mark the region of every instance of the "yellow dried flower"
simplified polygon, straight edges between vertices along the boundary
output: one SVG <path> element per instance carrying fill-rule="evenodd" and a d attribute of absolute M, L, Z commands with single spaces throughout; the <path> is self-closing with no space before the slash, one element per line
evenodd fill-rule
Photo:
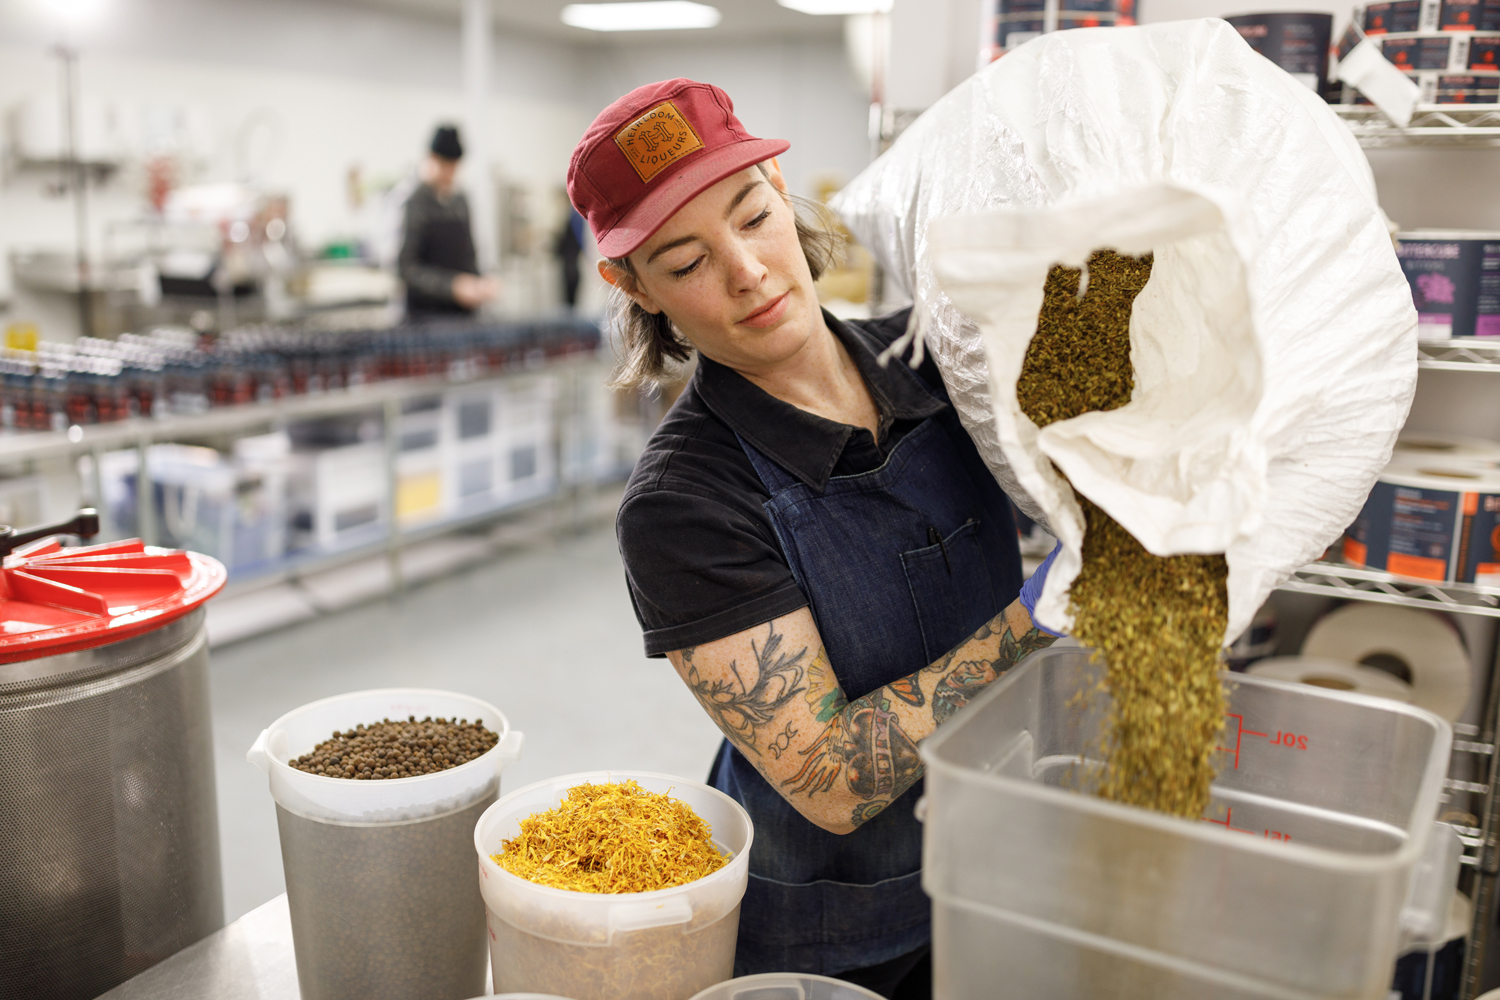
<path fill-rule="evenodd" d="M 499 866 L 523 879 L 549 887 L 591 893 L 627 893 L 652 891 L 681 885 L 700 879 L 723 867 L 729 860 L 711 844 L 711 826 L 699 817 L 688 804 L 669 795 L 646 791 L 635 781 L 575 785 L 557 807 L 523 818 L 519 837 L 502 841 L 503 851 L 491 857 Z"/>

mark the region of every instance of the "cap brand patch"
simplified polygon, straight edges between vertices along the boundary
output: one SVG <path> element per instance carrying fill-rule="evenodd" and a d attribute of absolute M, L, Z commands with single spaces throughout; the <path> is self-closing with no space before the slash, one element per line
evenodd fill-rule
<path fill-rule="evenodd" d="M 615 141 L 643 182 L 648 182 L 662 170 L 678 159 L 703 147 L 703 142 L 671 101 L 666 101 L 653 108 L 629 124 L 616 134 Z"/>

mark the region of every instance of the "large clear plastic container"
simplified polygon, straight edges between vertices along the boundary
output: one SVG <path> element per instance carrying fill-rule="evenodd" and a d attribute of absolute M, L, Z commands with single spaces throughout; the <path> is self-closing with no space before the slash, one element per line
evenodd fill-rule
<path fill-rule="evenodd" d="M 1097 762 L 1101 725 L 1109 700 L 1089 651 L 1073 648 L 1035 653 L 925 742 L 924 887 L 934 901 L 934 994 L 944 1000 L 1093 1000 L 1146 997 L 1161 1000 L 1384 998 L 1403 920 L 1415 928 L 1433 915 L 1403 910 L 1418 862 L 1444 839 L 1432 835 L 1451 743 L 1449 724 L 1431 713 L 1387 700 L 1239 675 L 1227 679 L 1229 704 L 1219 773 L 1207 819 L 1192 823 L 1070 791 Z"/>
<path fill-rule="evenodd" d="M 479 817 L 498 797 L 501 771 L 518 756 L 523 737 L 493 705 L 461 694 L 419 689 L 388 689 L 353 693 L 311 703 L 283 716 L 262 732 L 246 757 L 267 773 L 276 807 L 300 989 L 303 1000 L 407 1000 L 459 1000 L 484 992 L 487 948 L 483 905 L 474 876 L 471 836 Z M 337 779 L 296 770 L 287 761 L 311 750 L 336 730 L 410 716 L 479 719 L 501 738 L 495 747 L 472 761 L 433 774 L 383 781 Z"/>
<path fill-rule="evenodd" d="M 583 1000 L 688 1000 L 701 990 L 732 977 L 741 901 L 748 881 L 748 857 L 754 834 L 745 809 L 721 792 L 700 783 L 668 775 L 631 771 L 577 773 L 536 783 L 504 796 L 486 811 L 475 830 L 473 842 L 479 856 L 480 882 L 488 924 L 495 991 L 552 993 Z M 599 894 L 568 891 L 537 885 L 503 870 L 490 856 L 502 852 L 502 841 L 519 835 L 521 819 L 558 806 L 576 784 L 634 781 L 649 792 L 668 793 L 686 803 L 711 826 L 714 846 L 732 859 L 718 871 L 686 885 L 644 893 Z"/>
<path fill-rule="evenodd" d="M 768 973 L 742 977 L 715 985 L 694 996 L 691 1000 L 881 1000 L 880 995 L 865 988 L 830 977 L 793 973 Z"/>

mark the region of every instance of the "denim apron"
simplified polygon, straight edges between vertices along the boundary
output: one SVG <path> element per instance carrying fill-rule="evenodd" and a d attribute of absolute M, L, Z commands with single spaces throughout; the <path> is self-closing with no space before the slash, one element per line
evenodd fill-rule
<path fill-rule="evenodd" d="M 831 665 L 850 701 L 922 668 L 959 644 L 1016 599 L 1022 581 L 1016 532 L 1006 499 L 950 405 L 905 435 L 878 470 L 830 479 L 821 493 L 800 482 L 741 437 L 739 442 L 771 496 L 764 504 L 795 580 L 807 598 Z M 834 974 L 887 961 L 925 945 L 930 937 L 930 903 L 921 888 L 921 827 L 913 812 L 921 781 L 849 836 L 827 833 L 804 818 L 725 740 L 714 763 L 709 782 L 744 805 L 754 822 L 749 885 L 742 905 L 735 975 L 780 971 Z M 943 387 L 930 387 L 905 365 L 891 366 L 945 402 Z"/>

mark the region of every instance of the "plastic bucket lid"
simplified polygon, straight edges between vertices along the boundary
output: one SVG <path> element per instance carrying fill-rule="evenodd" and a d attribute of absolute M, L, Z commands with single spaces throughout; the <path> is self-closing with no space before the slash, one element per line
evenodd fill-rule
<path fill-rule="evenodd" d="M 632 932 L 654 927 L 682 925 L 684 934 L 710 925 L 738 907 L 746 888 L 753 827 L 747 812 L 728 795 L 701 783 L 659 773 L 628 771 L 600 771 L 573 774 L 538 782 L 503 796 L 482 815 L 473 834 L 480 861 L 480 887 L 488 910 L 525 933 L 571 944 L 609 945 L 616 932 Z M 711 826 L 714 845 L 733 859 L 714 873 L 685 885 L 642 893 L 594 894 L 545 887 L 520 878 L 501 868 L 490 856 L 502 852 L 502 841 L 519 835 L 521 819 L 559 805 L 570 788 L 583 783 L 634 781 L 648 791 L 670 794 L 686 803 Z"/>
<path fill-rule="evenodd" d="M 829 977 L 794 973 L 769 973 L 738 978 L 717 984 L 696 994 L 691 1000 L 865 1000 L 869 998 L 881 1000 L 880 995 L 860 986 Z"/>
<path fill-rule="evenodd" d="M 420 819 L 463 808 L 492 790 L 502 770 L 519 757 L 524 734 L 511 728 L 505 716 L 495 706 L 470 696 L 439 690 L 392 688 L 349 693 L 310 703 L 280 717 L 261 733 L 247 753 L 247 760 L 268 774 L 271 794 L 278 804 L 296 814 L 327 821 L 354 823 L 385 823 Z M 341 779 L 308 773 L 291 767 L 288 761 L 309 751 L 336 731 L 386 719 L 405 719 L 410 716 L 479 719 L 501 737 L 496 746 L 479 757 L 450 769 L 415 777 L 373 781 Z"/>
<path fill-rule="evenodd" d="M 191 612 L 223 588 L 227 574 L 221 562 L 197 553 L 147 546 L 137 539 L 64 549 L 54 535 L 18 548 L 2 561 L 0 595 L 0 665 L 116 643 L 161 628 Z M 0 684 L 29 676 L 0 669 Z M 74 668 L 70 661 L 56 661 L 60 670 Z"/>

